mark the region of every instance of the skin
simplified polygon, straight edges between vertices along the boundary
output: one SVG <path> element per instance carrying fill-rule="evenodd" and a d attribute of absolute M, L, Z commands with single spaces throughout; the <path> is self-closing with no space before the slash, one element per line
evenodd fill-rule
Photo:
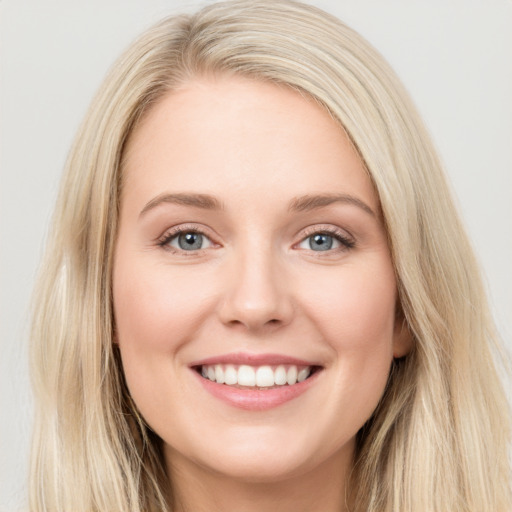
<path fill-rule="evenodd" d="M 194 80 L 163 98 L 134 130 L 126 151 L 119 230 L 114 263 L 113 291 L 117 336 L 129 390 L 147 423 L 162 439 L 177 510 L 212 511 L 300 510 L 344 511 L 344 485 L 353 460 L 355 435 L 374 410 L 384 390 L 392 359 L 408 352 L 410 340 L 395 312 L 397 294 L 395 278 L 377 196 L 360 159 L 341 127 L 316 103 L 287 88 L 238 77 L 219 76 Z M 244 410 L 223 402 L 204 390 L 189 364 L 205 358 L 234 352 L 283 354 L 314 362 L 323 368 L 307 391 L 293 400 L 265 411 Z M 291 210 L 290 205 L 298 196 L 344 194 L 363 202 L 372 213 L 353 201 L 340 201 L 313 209 Z M 222 206 L 220 210 L 156 200 L 163 194 L 211 194 Z M 186 231 L 193 227 L 206 235 L 201 249 L 185 252 L 168 234 L 180 226 Z M 319 251 L 309 245 L 312 234 L 334 231 L 351 242 L 351 248 L 336 241 L 332 250 Z"/>

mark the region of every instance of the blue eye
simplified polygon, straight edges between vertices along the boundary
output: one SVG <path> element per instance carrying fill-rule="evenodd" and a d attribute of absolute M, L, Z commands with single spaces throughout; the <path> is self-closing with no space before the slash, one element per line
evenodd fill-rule
<path fill-rule="evenodd" d="M 336 241 L 339 247 L 339 242 L 331 235 L 320 233 L 308 237 L 306 240 L 309 247 L 309 249 L 316 251 L 326 251 L 332 249 L 336 243 Z"/>
<path fill-rule="evenodd" d="M 207 237 L 200 233 L 192 231 L 184 231 L 171 236 L 166 239 L 164 245 L 172 246 L 172 248 L 184 251 L 194 251 L 207 248 L 211 246 L 211 241 Z"/>
<path fill-rule="evenodd" d="M 319 231 L 308 236 L 302 240 L 298 246 L 299 248 L 319 252 L 323 252 L 342 249 L 350 249 L 354 247 L 355 243 L 350 239 L 342 234 L 337 232 L 332 234 Z"/>

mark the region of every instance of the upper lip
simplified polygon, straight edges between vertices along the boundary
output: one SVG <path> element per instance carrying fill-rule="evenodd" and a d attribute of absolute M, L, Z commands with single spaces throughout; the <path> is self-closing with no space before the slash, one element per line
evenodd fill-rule
<path fill-rule="evenodd" d="M 233 353 L 220 355 L 198 360 L 190 364 L 191 367 L 203 366 L 204 365 L 227 364 L 241 365 L 260 366 L 267 365 L 271 366 L 284 365 L 309 366 L 322 366 L 317 363 L 286 355 L 269 353 L 265 354 L 243 353 Z"/>

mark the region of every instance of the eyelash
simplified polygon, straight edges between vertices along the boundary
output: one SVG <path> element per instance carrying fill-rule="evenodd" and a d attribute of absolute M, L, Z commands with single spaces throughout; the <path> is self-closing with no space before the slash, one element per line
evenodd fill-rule
<path fill-rule="evenodd" d="M 343 246 L 336 249 L 329 250 L 324 252 L 331 254 L 337 252 L 347 251 L 354 248 L 356 245 L 354 239 L 346 235 L 344 232 L 337 228 L 330 226 L 320 226 L 316 225 L 305 229 L 304 235 L 300 240 L 299 244 L 306 240 L 314 235 L 327 235 L 331 236 Z M 320 251 L 312 251 L 315 252 L 322 252 Z"/>
<path fill-rule="evenodd" d="M 191 251 L 179 250 L 169 245 L 172 240 L 181 234 L 192 233 L 199 234 L 211 240 L 211 236 L 207 235 L 205 231 L 194 225 L 180 225 L 166 232 L 158 241 L 158 245 L 165 250 L 172 252 L 181 254 L 192 255 L 197 253 L 197 251 Z"/>
<path fill-rule="evenodd" d="M 294 247 L 306 240 L 314 235 L 327 235 L 331 236 L 339 242 L 343 246 L 336 249 L 331 249 L 325 252 L 331 254 L 337 252 L 350 250 L 354 248 L 356 244 L 354 240 L 346 235 L 340 230 L 336 228 L 328 226 L 323 227 L 313 226 L 309 228 L 306 228 L 304 234 L 298 244 L 294 244 Z M 166 232 L 158 241 L 158 245 L 164 249 L 175 253 L 192 255 L 197 253 L 197 251 L 191 251 L 179 250 L 169 245 L 172 240 L 181 234 L 188 233 L 194 233 L 199 234 L 209 239 L 213 245 L 211 238 L 205 231 L 194 225 L 180 225 Z M 322 252 L 320 251 L 311 251 L 314 252 Z"/>

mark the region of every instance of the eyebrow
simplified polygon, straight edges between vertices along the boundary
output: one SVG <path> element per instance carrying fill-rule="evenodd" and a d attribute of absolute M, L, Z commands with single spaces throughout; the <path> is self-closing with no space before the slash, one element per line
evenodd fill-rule
<path fill-rule="evenodd" d="M 148 202 L 140 212 L 139 217 L 143 216 L 144 214 L 162 204 L 174 204 L 194 207 L 207 210 L 219 210 L 223 209 L 222 203 L 215 197 L 207 194 L 185 193 L 164 193 L 154 198 Z M 375 212 L 365 203 L 356 197 L 346 194 L 322 194 L 318 195 L 307 195 L 296 197 L 290 202 L 289 211 L 309 211 L 326 207 L 335 203 L 349 204 L 358 207 L 370 215 L 376 217 Z"/>
<path fill-rule="evenodd" d="M 174 204 L 194 207 L 207 210 L 218 210 L 223 209 L 222 203 L 214 197 L 208 194 L 176 193 L 164 193 L 159 195 L 148 202 L 140 212 L 139 217 L 151 210 L 162 204 Z"/>
<path fill-rule="evenodd" d="M 289 210 L 294 211 L 308 211 L 323 208 L 335 203 L 349 204 L 358 207 L 373 217 L 377 217 L 376 213 L 364 202 L 358 198 L 347 194 L 321 194 L 319 195 L 306 195 L 295 198 L 290 202 Z"/>

